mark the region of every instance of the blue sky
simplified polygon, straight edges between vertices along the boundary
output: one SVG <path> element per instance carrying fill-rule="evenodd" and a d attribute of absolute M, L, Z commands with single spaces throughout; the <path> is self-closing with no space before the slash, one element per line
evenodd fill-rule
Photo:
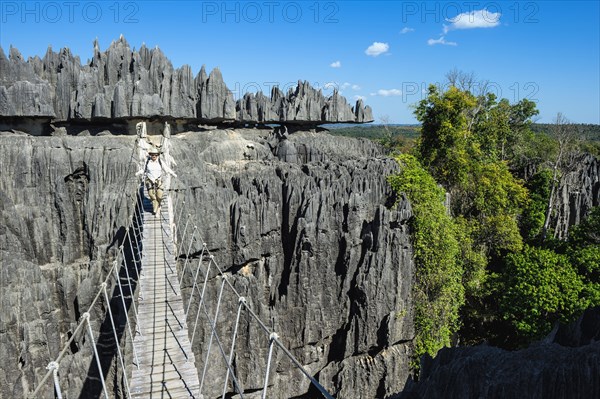
<path fill-rule="evenodd" d="M 195 75 L 203 64 L 210 70 L 220 67 L 226 83 L 236 97 L 243 92 L 261 90 L 268 94 L 273 84 L 285 89 L 304 79 L 329 94 L 335 85 L 352 104 L 359 95 L 373 109 L 376 123 L 385 118 L 394 123 L 416 123 L 410 107 L 423 98 L 423 92 L 430 83 L 443 82 L 446 74 L 455 68 L 489 81 L 491 91 L 513 102 L 526 98 L 538 103 L 539 122 L 551 122 L 558 111 L 574 122 L 600 124 L 600 1 L 441 1 L 435 2 L 413 1 L 266 1 L 0 1 L 0 45 L 6 53 L 12 44 L 25 56 L 43 55 L 50 44 L 55 51 L 67 46 L 85 62 L 91 57 L 93 39 L 98 38 L 102 51 L 122 34 L 133 48 L 159 46 L 176 67 L 189 63 Z"/>

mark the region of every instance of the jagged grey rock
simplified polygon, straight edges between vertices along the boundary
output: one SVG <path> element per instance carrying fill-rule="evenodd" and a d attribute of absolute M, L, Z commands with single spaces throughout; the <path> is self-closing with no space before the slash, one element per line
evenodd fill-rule
<path fill-rule="evenodd" d="M 517 399 L 525 398 L 542 399 L 583 399 L 600 397 L 600 308 L 590 309 L 575 322 L 567 326 L 562 326 L 544 341 L 537 343 L 526 349 L 512 352 L 484 345 L 474 347 L 452 348 L 442 349 L 433 360 L 428 358 L 423 362 L 419 382 L 408 384 L 403 394 L 393 397 L 400 399 L 429 399 L 462 398 Z"/>
<path fill-rule="evenodd" d="M 196 82 L 198 90 L 199 100 L 197 105 L 198 109 L 198 117 L 205 120 L 215 120 L 219 121 L 235 119 L 235 104 L 233 99 L 233 95 L 226 86 L 219 68 L 215 68 L 207 78 L 204 66 L 203 66 Z"/>
<path fill-rule="evenodd" d="M 574 168 L 563 176 L 561 177 L 559 186 L 556 193 L 556 211 L 555 215 L 551 221 L 551 225 L 555 230 L 555 236 L 561 239 L 567 237 L 568 233 L 569 227 L 579 223 L 589 212 L 592 207 L 600 206 L 600 160 L 589 154 L 585 154 L 580 156 L 573 162 Z"/>
<path fill-rule="evenodd" d="M 44 116 L 55 117 L 51 96 L 52 91 L 50 84 L 37 76 L 33 64 L 26 63 L 19 51 L 11 46 L 8 59 L 0 46 L 0 116 Z"/>
<path fill-rule="evenodd" d="M 32 390 L 37 377 L 44 374 L 46 365 L 57 356 L 68 338 L 67 331 L 77 325 L 78 319 L 88 308 L 100 282 L 105 277 L 116 250 L 115 240 L 118 228 L 126 223 L 129 216 L 119 200 L 130 201 L 120 193 L 134 193 L 136 185 L 134 181 L 124 179 L 130 169 L 133 138 L 123 137 L 39 137 L 10 135 L 0 137 L 0 168 L 3 174 L 0 184 L 0 330 L 0 356 L 3 360 L 0 370 L 0 398 L 26 397 L 27 390 Z M 69 355 L 61 364 L 60 375 L 69 376 L 61 381 L 63 393 L 71 397 L 78 396 L 90 365 L 91 347 L 80 347 L 83 341 L 80 337 L 71 347 L 76 353 Z M 53 396 L 51 384 L 39 397 Z M 97 320 L 98 314 L 92 316 Z"/>
<path fill-rule="evenodd" d="M 373 121 L 371 108 L 364 106 L 362 100 L 357 101 L 355 107 L 351 107 L 336 89 L 331 96 L 326 98 L 321 91 L 311 87 L 309 83 L 299 81 L 295 89 L 290 89 L 285 96 L 277 87 L 272 88 L 270 100 L 260 92 L 256 94 L 248 93 L 236 103 L 237 117 L 238 121 L 249 123 L 285 123 L 305 125 L 316 125 L 324 123 L 361 123 Z"/>
<path fill-rule="evenodd" d="M 367 141 L 339 138 L 311 133 L 295 133 L 286 140 L 292 148 L 309 149 L 279 162 L 273 157 L 280 140 L 263 132 L 220 131 L 174 141 L 173 155 L 177 161 L 180 179 L 195 190 L 182 192 L 176 203 L 187 203 L 186 211 L 202 233 L 203 240 L 230 271 L 235 287 L 245 294 L 259 316 L 270 322 L 286 344 L 309 370 L 320 375 L 325 386 L 340 397 L 356 397 L 357 391 L 337 374 L 365 376 L 360 391 L 366 397 L 376 397 L 379 390 L 391 393 L 399 390 L 404 380 L 385 377 L 386 364 L 408 373 L 408 352 L 413 334 L 411 288 L 413 269 L 407 223 L 410 213 L 410 206 L 403 200 L 397 208 L 391 209 L 392 193 L 384 178 L 398 168 L 394 160 L 383 158 L 379 148 Z M 264 369 L 267 343 L 255 324 L 238 345 L 245 358 L 236 360 L 239 382 L 248 390 L 260 389 L 264 380 L 253 369 Z M 278 367 L 269 396 L 287 398 L 308 390 L 308 380 L 289 381 L 286 377 L 287 369 Z M 218 375 L 224 373 L 215 350 L 211 355 L 208 381 L 218 381 Z M 222 304 L 231 315 L 236 312 L 237 301 L 229 295 Z M 204 325 L 199 331 L 199 342 L 207 342 L 211 331 Z M 218 327 L 224 337 L 232 329 L 231 318 Z M 212 280 L 206 289 L 216 295 L 221 281 Z M 210 384 L 209 393 L 216 396 L 222 388 L 218 383 Z M 198 357 L 203 360 L 207 347 L 197 346 Z M 182 286 L 187 294 L 193 286 L 187 278 Z M 372 362 L 382 363 L 382 368 L 370 368 Z M 219 207 L 207 207 L 207 203 L 221 203 Z M 199 252 L 201 248 L 194 244 L 191 252 Z M 277 360 L 285 363 L 280 353 Z"/>
<path fill-rule="evenodd" d="M 198 230 L 235 287 L 247 297 L 251 308 L 270 326 L 305 367 L 339 398 L 372 397 L 400 391 L 407 376 L 411 340 L 413 335 L 411 287 L 414 271 L 407 221 L 411 215 L 410 205 L 402 198 L 396 208 L 391 206 L 395 198 L 384 177 L 398 168 L 396 162 L 384 156 L 380 148 L 371 142 L 305 132 L 293 133 L 284 140 L 268 130 L 215 130 L 174 135 L 171 142 L 171 153 L 177 162 L 178 181 L 173 182 L 174 204 Z M 136 182 L 125 177 L 138 158 L 132 154 L 135 137 L 38 137 L 9 135 L 0 137 L 0 160 L 5 177 L 0 182 L 2 278 L 0 296 L 0 356 L 7 361 L 0 367 L 0 397 L 21 397 L 34 386 L 68 338 L 67 332 L 90 303 L 111 262 L 116 244 L 112 242 L 128 218 L 115 202 L 122 191 L 134 195 Z M 241 328 L 235 367 L 240 383 L 249 391 L 262 389 L 268 342 L 256 323 Z M 312 392 L 308 383 L 277 350 L 270 380 L 269 397 L 286 398 Z M 68 397 L 77 397 L 92 360 L 89 346 L 77 340 L 78 353 L 67 355 L 60 370 Z M 221 396 L 223 360 L 213 345 L 206 385 L 207 392 Z M 218 325 L 220 336 L 229 338 L 238 302 L 228 291 L 221 306 L 225 312 Z M 204 361 L 210 329 L 202 324 L 194 341 L 196 358 Z M 207 306 L 214 311 L 220 282 L 212 279 L 207 286 Z M 274 154 L 281 140 L 288 142 L 296 157 L 282 161 Z M 189 296 L 193 284 L 188 274 L 183 283 L 185 297 Z M 196 315 L 197 305 L 195 301 L 189 314 Z M 181 220 L 178 230 L 180 243 L 183 228 Z M 52 384 L 48 384 L 46 394 L 52 396 Z M 186 198 L 186 210 L 178 208 Z"/>
<path fill-rule="evenodd" d="M 305 82 L 298 82 L 297 88 L 288 92 L 285 96 L 276 89 L 268 99 L 262 93 L 245 95 L 236 103 L 231 92 L 226 85 L 220 70 L 216 68 L 207 76 L 204 66 L 195 78 L 189 65 L 176 69 L 159 48 L 149 49 L 144 45 L 137 51 L 133 51 L 122 36 L 102 52 L 96 39 L 92 59 L 88 64 L 82 65 L 80 59 L 66 47 L 56 53 L 49 47 L 43 58 L 35 57 L 25 60 L 15 47 L 10 49 L 8 58 L 0 47 L 0 117 L 14 117 L 33 116 L 54 118 L 58 121 L 104 118 L 154 118 L 158 117 L 199 120 L 203 123 L 239 122 L 246 123 L 281 123 L 312 124 L 346 122 L 357 123 L 373 121 L 371 107 L 364 107 L 360 99 L 353 108 L 336 92 L 328 98 Z"/>

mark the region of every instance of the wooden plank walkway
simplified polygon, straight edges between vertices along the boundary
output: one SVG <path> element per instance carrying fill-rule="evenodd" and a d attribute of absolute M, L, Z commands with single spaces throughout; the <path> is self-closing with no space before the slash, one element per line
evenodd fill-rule
<path fill-rule="evenodd" d="M 130 383 L 131 398 L 202 398 L 199 394 L 199 379 L 185 321 L 184 308 L 176 268 L 175 251 L 170 224 L 170 200 L 165 196 L 160 214 L 155 216 L 151 212 L 152 207 L 146 196 L 144 201 L 143 249 L 138 308 L 138 325 L 139 333 L 135 336 L 134 343 L 139 362 L 139 369 L 134 367 Z"/>

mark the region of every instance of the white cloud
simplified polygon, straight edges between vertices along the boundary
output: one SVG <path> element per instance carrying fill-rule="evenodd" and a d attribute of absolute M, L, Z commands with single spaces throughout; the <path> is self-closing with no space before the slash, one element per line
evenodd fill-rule
<path fill-rule="evenodd" d="M 392 96 L 398 96 L 402 95 L 402 91 L 398 89 L 380 89 L 375 93 L 370 93 L 371 96 L 381 96 L 385 97 Z"/>
<path fill-rule="evenodd" d="M 405 27 L 399 32 L 402 34 L 404 34 L 415 31 L 415 29 L 407 27 Z"/>
<path fill-rule="evenodd" d="M 344 90 L 348 88 L 350 88 L 353 90 L 359 90 L 362 88 L 358 85 L 347 82 L 345 82 L 339 86 L 340 90 Z"/>
<path fill-rule="evenodd" d="M 427 42 L 430 46 L 438 44 L 444 45 L 457 46 L 457 44 L 456 42 L 446 41 L 443 35 L 438 39 L 429 39 Z"/>
<path fill-rule="evenodd" d="M 360 95 L 356 95 L 352 98 L 356 101 L 361 100 L 365 101 L 365 97 Z"/>
<path fill-rule="evenodd" d="M 375 42 L 364 51 L 367 55 L 375 57 L 387 52 L 389 50 L 389 46 L 387 43 Z"/>
<path fill-rule="evenodd" d="M 486 9 L 482 9 L 480 10 L 474 10 L 470 12 L 461 13 L 454 17 L 446 20 L 452 24 L 448 26 L 444 24 L 444 34 L 451 30 L 482 28 L 492 28 L 500 25 L 501 12 L 491 12 Z"/>
<path fill-rule="evenodd" d="M 338 89 L 339 85 L 338 83 L 334 82 L 326 82 L 323 87 L 325 90 L 329 90 Z"/>
<path fill-rule="evenodd" d="M 336 61 L 330 64 L 330 67 L 335 68 L 341 68 L 341 63 L 338 59 L 338 61 Z"/>

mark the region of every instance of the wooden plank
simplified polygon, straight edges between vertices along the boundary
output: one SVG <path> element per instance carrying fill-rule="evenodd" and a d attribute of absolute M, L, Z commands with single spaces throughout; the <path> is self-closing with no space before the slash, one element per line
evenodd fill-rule
<path fill-rule="evenodd" d="M 142 354 L 147 351 L 151 349 L 155 351 L 173 350 L 184 353 L 185 356 L 189 357 L 193 353 L 189 350 L 189 346 L 185 342 L 187 335 L 183 335 L 178 337 L 173 337 L 170 335 L 164 335 L 161 337 L 153 336 L 149 336 L 150 339 L 144 340 L 146 341 L 141 341 L 140 345 L 136 345 L 136 349 L 139 349 Z"/>
<path fill-rule="evenodd" d="M 166 330 L 168 327 L 174 330 L 178 330 L 185 327 L 185 320 L 183 320 L 183 316 L 180 318 L 169 318 L 164 315 L 159 313 L 153 316 L 147 316 L 156 318 L 153 320 L 148 320 L 140 321 L 139 327 L 149 332 L 152 330 L 160 331 L 158 330 Z"/>
<path fill-rule="evenodd" d="M 201 398 L 201 396 L 197 393 L 199 389 L 199 386 L 193 386 L 188 389 L 181 388 L 179 389 L 173 389 L 155 390 L 151 392 L 147 390 L 142 391 L 138 393 L 131 392 L 133 398 L 145 398 L 143 399 L 164 398 Z"/>
<path fill-rule="evenodd" d="M 158 367 L 162 367 L 162 361 L 164 360 L 168 362 L 180 364 L 190 363 L 194 365 L 190 367 L 195 367 L 195 357 L 187 357 L 182 354 L 177 353 L 172 355 L 169 352 L 169 357 L 167 358 L 164 357 L 164 351 L 160 352 L 148 352 L 144 353 L 141 357 L 138 355 L 140 370 L 143 370 L 144 375 L 150 375 L 154 367 L 154 362 L 160 362 L 161 366 L 155 366 Z"/>
<path fill-rule="evenodd" d="M 176 336 L 172 333 L 149 334 L 141 335 L 145 338 L 139 340 L 140 344 L 140 349 L 145 350 L 151 345 L 160 345 L 161 351 L 164 344 L 171 342 L 176 343 L 180 347 L 184 348 L 189 348 L 188 344 L 189 340 L 186 330 L 181 330 L 184 332 L 178 332 Z M 192 353 L 190 351 L 186 353 Z M 136 348 L 138 347 L 136 344 Z"/>
<path fill-rule="evenodd" d="M 166 397 L 181 398 L 191 397 L 198 398 L 199 380 L 185 320 L 185 312 L 176 269 L 175 251 L 169 219 L 168 206 L 163 206 L 160 218 L 145 213 L 142 238 L 143 254 L 141 258 L 141 273 L 138 291 L 141 297 L 138 302 L 138 329 L 142 332 L 134 337 L 134 344 L 140 368 L 134 367 L 130 381 L 130 389 L 134 398 Z"/>
<path fill-rule="evenodd" d="M 144 357 L 139 360 L 140 370 L 137 375 L 148 375 L 152 374 L 153 370 L 160 367 L 162 371 L 162 364 L 163 361 L 169 364 L 173 363 L 178 365 L 179 368 L 186 364 L 190 364 L 190 366 L 185 366 L 195 369 L 195 357 L 188 358 L 182 355 L 178 354 L 172 354 L 169 351 L 169 356 L 165 357 L 163 352 L 159 353 L 146 353 Z M 153 365 L 155 361 L 159 361 L 162 363 L 157 366 Z"/>

